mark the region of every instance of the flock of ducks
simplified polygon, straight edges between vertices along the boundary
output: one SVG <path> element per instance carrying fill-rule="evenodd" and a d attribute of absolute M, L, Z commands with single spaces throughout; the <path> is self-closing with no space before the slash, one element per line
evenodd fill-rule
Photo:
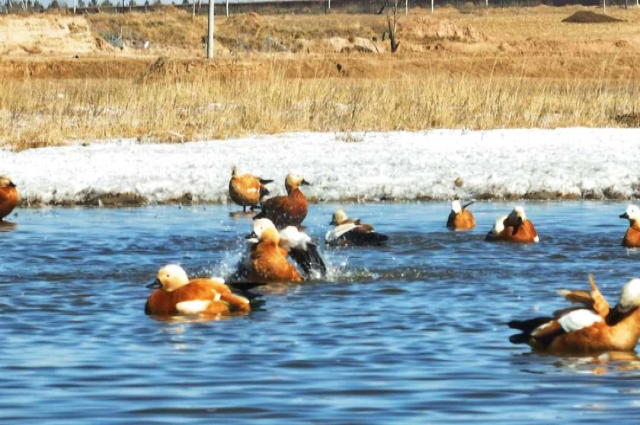
<path fill-rule="evenodd" d="M 239 175 L 234 166 L 229 186 L 229 194 L 232 201 L 250 211 L 261 210 L 254 217 L 251 233 L 247 235 L 247 252 L 228 282 L 217 278 L 190 278 L 179 265 L 169 264 L 159 270 L 155 281 L 147 287 L 156 289 L 147 300 L 144 313 L 157 316 L 200 315 L 216 316 L 248 313 L 251 309 L 251 290 L 260 286 L 278 283 L 294 283 L 323 278 L 327 270 L 316 244 L 300 227 L 308 213 L 308 202 L 300 187 L 311 184 L 301 175 L 289 173 L 284 181 L 287 195 L 264 199 L 269 193 L 266 185 L 273 182 L 249 174 Z M 510 321 L 508 326 L 521 332 L 511 337 L 510 342 L 527 344 L 537 351 L 559 354 L 589 354 L 607 351 L 633 351 L 640 337 L 640 279 L 633 279 L 623 286 L 617 305 L 612 308 L 597 288 L 594 278 L 590 275 L 590 291 L 574 290 L 563 290 L 558 293 L 577 306 L 554 312 L 551 316 L 539 317 L 522 321 Z M 373 227 L 357 219 L 351 219 L 342 210 L 336 210 L 330 223 L 335 227 L 326 234 L 325 244 L 337 246 L 380 246 L 388 242 L 388 237 L 375 231 Z M 498 218 L 485 240 L 524 244 L 540 242 L 534 224 L 527 218 L 523 207 L 517 206 L 507 215 Z M 446 225 L 452 232 L 475 229 L 476 221 L 468 208 L 473 202 L 464 205 L 454 199 Z M 9 177 L 0 176 L 0 222 L 13 211 L 20 199 L 16 186 Z M 632 204 L 620 217 L 629 221 L 630 226 L 621 242 L 626 247 L 640 247 L 640 209 Z"/>

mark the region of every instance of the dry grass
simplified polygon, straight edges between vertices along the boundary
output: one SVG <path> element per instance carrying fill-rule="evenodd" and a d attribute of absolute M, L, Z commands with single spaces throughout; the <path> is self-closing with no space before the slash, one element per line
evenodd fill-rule
<path fill-rule="evenodd" d="M 150 141 L 179 142 L 211 138 L 222 138 L 257 133 L 265 134 L 299 130 L 333 131 L 416 130 L 435 128 L 460 128 L 481 129 L 503 127 L 526 127 L 549 128 L 561 126 L 620 126 L 615 118 L 640 110 L 640 85 L 635 82 L 560 80 L 540 80 L 520 78 L 499 78 L 487 79 L 471 77 L 451 80 L 443 76 L 378 80 L 372 85 L 369 81 L 349 79 L 291 79 L 286 77 L 286 70 L 273 68 L 267 78 L 250 81 L 240 77 L 205 81 L 154 80 L 145 82 L 126 80 L 110 80 L 8 81 L 0 87 L 0 118 L 5 124 L 0 129 L 1 145 L 19 149 L 62 144 L 68 141 L 132 137 Z"/>
<path fill-rule="evenodd" d="M 211 65 L 195 57 L 202 54 L 201 38 L 206 28 L 206 18 L 170 10 L 160 13 L 121 15 L 93 14 L 86 18 L 94 34 L 119 32 L 120 25 L 135 41 L 151 40 L 152 50 L 104 51 L 77 59 L 62 56 L 0 59 L 0 121 L 0 146 L 22 149 L 63 144 L 73 141 L 129 137 L 151 141 L 174 142 L 301 130 L 351 132 L 381 130 L 418 130 L 434 128 L 461 128 L 482 129 L 512 127 L 610 126 L 635 125 L 640 107 L 640 10 L 610 8 L 608 13 L 626 22 L 594 25 L 567 24 L 560 21 L 581 8 L 481 9 L 464 10 L 440 9 L 434 16 L 418 9 L 400 23 L 401 50 L 394 56 L 386 51 L 379 36 L 384 24 L 383 17 L 371 15 L 258 16 L 251 13 L 218 20 L 217 42 L 227 51 Z M 434 37 L 426 30 L 446 17 L 459 28 L 472 27 L 483 36 L 473 41 Z M 370 40 L 376 37 L 382 53 L 361 53 L 354 49 L 327 51 L 327 40 L 340 38 L 345 46 L 357 39 Z M 296 53 L 259 53 L 269 36 L 293 50 L 303 40 L 312 48 Z M 155 61 L 160 53 L 180 60 Z"/>

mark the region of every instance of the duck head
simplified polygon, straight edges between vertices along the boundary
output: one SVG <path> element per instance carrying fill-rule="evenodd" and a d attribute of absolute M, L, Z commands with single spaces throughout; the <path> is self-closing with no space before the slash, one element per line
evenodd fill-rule
<path fill-rule="evenodd" d="M 620 294 L 620 298 L 618 304 L 618 308 L 623 312 L 627 312 L 635 308 L 640 307 L 640 279 L 634 278 L 625 284 Z"/>
<path fill-rule="evenodd" d="M 513 210 L 508 216 L 506 220 L 506 225 L 514 227 L 513 234 L 515 235 L 520 227 L 527 219 L 523 206 L 516 206 Z"/>
<path fill-rule="evenodd" d="M 348 217 L 344 211 L 340 210 L 336 210 L 332 217 L 332 221 L 328 224 L 337 226 L 342 224 L 346 222 L 348 219 Z"/>
<path fill-rule="evenodd" d="M 629 205 L 626 210 L 624 214 L 620 215 L 620 218 L 627 219 L 631 222 L 635 222 L 640 223 L 640 208 L 634 205 Z"/>
<path fill-rule="evenodd" d="M 285 182 L 285 186 L 288 193 L 302 185 L 312 185 L 308 181 L 307 182 L 301 174 L 289 173 L 286 178 Z"/>
<path fill-rule="evenodd" d="M 261 241 L 267 240 L 271 240 L 278 244 L 279 240 L 279 234 L 277 229 L 271 220 L 267 219 L 258 219 L 253 222 L 253 232 L 245 238 L 251 243 L 257 243 Z"/>
<path fill-rule="evenodd" d="M 0 176 L 0 188 L 11 187 L 11 188 L 15 188 L 16 186 L 8 176 Z"/>
<path fill-rule="evenodd" d="M 189 283 L 189 280 L 187 275 L 183 268 L 175 264 L 170 264 L 161 268 L 158 273 L 155 281 L 147 286 L 148 288 L 159 289 L 161 288 L 166 291 L 171 292 Z"/>

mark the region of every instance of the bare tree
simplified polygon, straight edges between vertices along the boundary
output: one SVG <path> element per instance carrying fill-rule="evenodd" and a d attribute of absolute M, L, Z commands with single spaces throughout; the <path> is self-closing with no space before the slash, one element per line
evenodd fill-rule
<path fill-rule="evenodd" d="M 384 9 L 386 9 L 386 16 L 387 20 L 388 34 L 390 41 L 391 48 L 391 52 L 394 53 L 398 50 L 399 44 L 400 44 L 397 38 L 397 27 L 400 15 L 399 13 L 402 8 L 406 8 L 406 2 L 409 0 L 384 0 Z"/>

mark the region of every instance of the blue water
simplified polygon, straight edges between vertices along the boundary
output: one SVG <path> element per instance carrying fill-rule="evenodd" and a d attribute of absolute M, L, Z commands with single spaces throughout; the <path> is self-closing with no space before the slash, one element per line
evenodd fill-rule
<path fill-rule="evenodd" d="M 267 291 L 251 315 L 215 321 L 160 321 L 144 315 L 144 305 L 157 269 L 168 262 L 179 262 L 192 276 L 230 273 L 243 251 L 243 238 L 250 230 L 250 218 L 232 218 L 228 206 L 156 207 L 129 209 L 39 209 L 19 211 L 16 228 L 0 228 L 0 320 L 0 422 L 10 424 L 131 424 L 245 423 L 248 419 L 261 419 L 261 423 L 373 424 L 561 423 L 565 424 L 632 423 L 640 413 L 640 360 L 599 361 L 535 355 L 526 346 L 509 344 L 508 320 L 548 313 L 567 304 L 554 292 L 561 288 L 586 288 L 590 271 L 613 304 L 623 283 L 640 273 L 640 252 L 620 247 L 627 222 L 618 218 L 627 205 L 616 203 L 526 203 L 527 212 L 538 228 L 541 243 L 528 246 L 485 243 L 483 239 L 496 217 L 511 210 L 512 203 L 480 203 L 473 206 L 479 228 L 469 233 L 449 233 L 444 227 L 450 206 L 441 203 L 342 205 L 352 217 L 361 217 L 391 238 L 388 247 L 323 250 L 332 270 L 330 280 Z M 305 223 L 313 236 L 322 240 L 335 205 L 313 205 Z"/>

